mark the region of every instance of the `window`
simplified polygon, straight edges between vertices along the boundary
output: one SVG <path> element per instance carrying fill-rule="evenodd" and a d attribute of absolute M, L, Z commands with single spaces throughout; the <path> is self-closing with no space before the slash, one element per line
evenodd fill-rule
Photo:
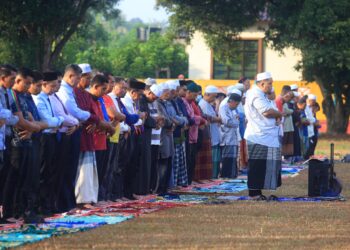
<path fill-rule="evenodd" d="M 240 40 L 236 41 L 238 49 L 237 52 L 237 56 L 233 57 L 231 61 L 225 64 L 213 58 L 213 69 L 212 78 L 217 79 L 238 79 L 243 76 L 253 79 L 259 71 L 262 71 L 262 39 L 258 39 L 254 40 Z"/>

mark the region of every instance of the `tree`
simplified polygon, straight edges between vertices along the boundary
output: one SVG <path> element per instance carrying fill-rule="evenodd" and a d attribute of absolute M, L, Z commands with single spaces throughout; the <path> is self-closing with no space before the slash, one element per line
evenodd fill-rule
<path fill-rule="evenodd" d="M 170 68 L 170 76 L 174 78 L 181 73 L 187 74 L 188 59 L 183 45 L 174 43 L 169 37 L 159 34 L 152 34 L 149 40 L 145 42 L 138 41 L 136 38 L 136 30 L 134 29 L 125 37 L 120 40 L 110 51 L 110 57 L 113 67 L 113 71 L 122 76 L 131 76 L 140 78 L 151 77 L 158 77 L 162 68 Z"/>
<path fill-rule="evenodd" d="M 119 0 L 51 0 L 46 1 L 40 0 L 8 0 L 2 2 L 0 10 L 0 32 L 1 42 L 5 44 L 5 48 L 11 52 L 9 58 L 12 62 L 30 66 L 44 70 L 50 69 L 59 56 L 62 50 L 68 41 L 84 22 L 86 22 L 89 16 L 89 11 L 94 10 L 98 12 L 102 12 L 107 16 L 113 16 L 118 15 L 118 11 L 114 7 Z"/>
<path fill-rule="evenodd" d="M 345 0 L 330 1 L 326 0 L 310 0 L 284 1 L 280 0 L 268 5 L 268 15 L 271 16 L 271 24 L 266 32 L 268 40 L 273 42 L 274 47 L 280 50 L 286 47 L 292 47 L 300 50 L 302 55 L 302 59 L 296 67 L 303 72 L 304 79 L 308 81 L 316 81 L 320 87 L 324 98 L 322 105 L 325 114 L 327 118 L 327 124 L 328 132 L 332 134 L 342 134 L 346 132 L 349 123 L 350 107 L 350 45 L 348 41 L 350 40 L 350 2 Z"/>
<path fill-rule="evenodd" d="M 271 43 L 274 48 L 281 51 L 285 48 L 292 47 L 301 51 L 302 57 L 296 68 L 303 72 L 304 79 L 308 81 L 316 81 L 320 87 L 324 98 L 323 109 L 327 118 L 328 132 L 334 134 L 345 134 L 349 122 L 350 108 L 350 45 L 349 41 L 350 35 L 350 2 L 343 0 L 332 1 L 326 0 L 297 0 L 293 1 L 275 0 L 207 0 L 203 1 L 197 0 L 192 1 L 180 0 L 158 0 L 158 3 L 174 13 L 171 17 L 172 24 L 185 28 L 191 33 L 195 30 L 203 31 L 210 47 L 226 48 L 230 47 L 230 43 L 240 31 L 262 19 L 267 20 L 269 25 L 266 31 L 266 40 Z M 224 58 L 225 49 L 220 52 Z"/>

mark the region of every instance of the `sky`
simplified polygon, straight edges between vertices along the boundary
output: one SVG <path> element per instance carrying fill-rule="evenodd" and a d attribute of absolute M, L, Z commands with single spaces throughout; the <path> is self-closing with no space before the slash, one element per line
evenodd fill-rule
<path fill-rule="evenodd" d="M 133 18 L 138 18 L 142 19 L 142 21 L 146 22 L 150 22 L 154 21 L 163 22 L 167 21 L 169 16 L 166 12 L 164 8 L 161 8 L 157 10 L 155 9 L 156 1 L 157 0 L 121 0 L 117 6 L 117 8 L 121 10 L 123 16 L 128 20 L 132 19 Z"/>

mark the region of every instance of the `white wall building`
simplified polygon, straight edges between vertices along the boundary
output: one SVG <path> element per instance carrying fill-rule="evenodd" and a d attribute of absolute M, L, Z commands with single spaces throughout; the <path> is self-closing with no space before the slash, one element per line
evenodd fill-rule
<path fill-rule="evenodd" d="M 294 67 L 301 58 L 300 54 L 298 51 L 291 49 L 285 49 L 283 55 L 264 44 L 264 32 L 259 30 L 257 26 L 246 30 L 239 35 L 239 41 L 241 44 L 241 54 L 240 58 L 233 59 L 232 64 L 232 68 L 228 68 L 214 59 L 214 50 L 208 47 L 202 33 L 196 32 L 190 42 L 186 49 L 189 55 L 189 78 L 206 80 L 213 79 L 237 79 L 242 76 L 246 76 L 252 79 L 258 73 L 264 71 L 270 71 L 274 77 L 274 80 L 283 81 L 301 81 L 301 73 L 296 71 Z"/>

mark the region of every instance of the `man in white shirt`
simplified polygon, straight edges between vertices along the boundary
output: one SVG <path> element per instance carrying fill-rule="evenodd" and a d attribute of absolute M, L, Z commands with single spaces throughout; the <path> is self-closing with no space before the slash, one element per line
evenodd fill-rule
<path fill-rule="evenodd" d="M 267 72 L 257 74 L 257 85 L 247 92 L 245 107 L 245 113 L 248 122 L 244 137 L 247 141 L 249 158 L 248 164 L 249 168 L 248 173 L 248 180 L 249 196 L 255 199 L 266 199 L 266 197 L 262 195 L 262 189 L 274 190 L 281 185 L 281 153 L 278 135 L 280 120 L 282 118 L 282 114 L 275 109 L 273 107 L 266 95 L 271 93 L 272 89 L 272 75 L 268 72 Z"/>
<path fill-rule="evenodd" d="M 211 147 L 212 151 L 213 174 L 213 178 L 218 178 L 220 170 L 220 129 L 221 119 L 216 112 L 212 105 L 219 91 L 217 87 L 210 85 L 205 88 L 205 92 L 203 98 L 200 100 L 199 105 L 202 111 L 207 118 L 210 124 L 209 127 L 210 131 Z"/>

